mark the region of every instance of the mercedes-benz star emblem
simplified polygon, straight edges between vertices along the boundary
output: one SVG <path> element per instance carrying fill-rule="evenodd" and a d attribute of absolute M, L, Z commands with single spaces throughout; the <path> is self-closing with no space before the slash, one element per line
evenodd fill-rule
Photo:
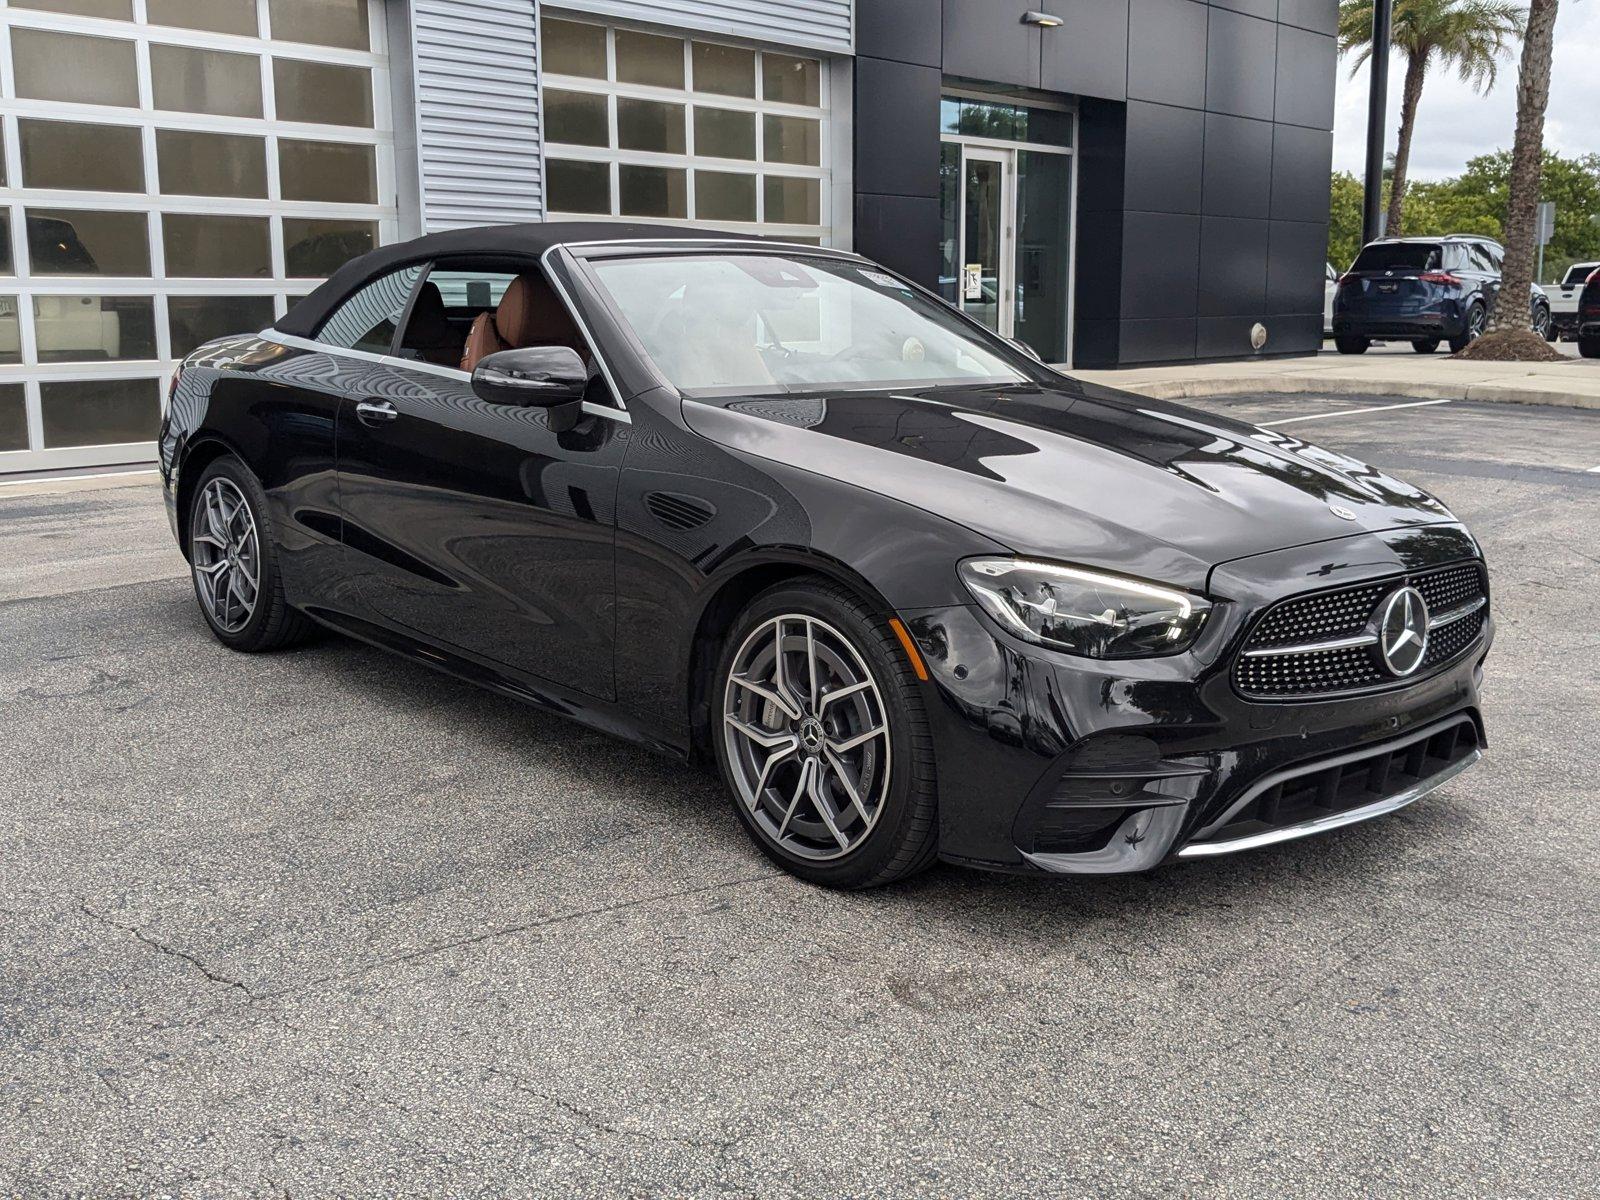
<path fill-rule="evenodd" d="M 1427 648 L 1429 617 L 1426 600 L 1415 588 L 1407 586 L 1397 590 L 1388 597 L 1381 610 L 1378 625 L 1379 648 L 1386 666 L 1396 677 L 1405 677 L 1415 672 L 1421 665 Z"/>
<path fill-rule="evenodd" d="M 1333 515 L 1347 521 L 1355 521 L 1357 517 L 1356 513 L 1352 510 L 1344 506 L 1335 504 L 1330 504 L 1329 508 Z"/>

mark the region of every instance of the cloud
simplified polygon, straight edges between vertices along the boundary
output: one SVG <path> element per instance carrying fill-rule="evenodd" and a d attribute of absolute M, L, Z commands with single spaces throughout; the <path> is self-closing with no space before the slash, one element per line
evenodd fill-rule
<path fill-rule="evenodd" d="M 1518 45 L 1503 64 L 1495 88 L 1484 97 L 1436 64 L 1431 67 L 1420 104 L 1410 163 L 1410 177 L 1429 179 L 1457 175 L 1470 157 L 1511 146 L 1514 135 Z M 1600 73 L 1594 66 L 1600 59 L 1600 2 L 1569 2 L 1561 6 L 1557 22 L 1551 92 L 1545 127 L 1545 147 L 1569 155 L 1600 152 Z M 1348 59 L 1340 59 L 1334 135 L 1334 169 L 1363 174 L 1369 72 L 1365 66 L 1352 78 L 1348 72 Z M 1385 152 L 1393 154 L 1397 139 L 1400 99 L 1405 63 L 1398 53 L 1391 60 Z"/>

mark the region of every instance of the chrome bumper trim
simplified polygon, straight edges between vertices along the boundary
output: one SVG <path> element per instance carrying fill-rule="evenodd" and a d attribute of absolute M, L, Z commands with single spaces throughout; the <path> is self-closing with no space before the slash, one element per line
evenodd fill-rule
<path fill-rule="evenodd" d="M 1368 820 L 1397 811 L 1420 799 L 1471 767 L 1481 758 L 1481 749 L 1474 749 L 1471 754 L 1441 771 L 1394 795 L 1364 806 L 1297 824 L 1227 841 L 1192 843 L 1181 848 L 1178 852 L 1178 858 L 1194 858 L 1226 855 L 1314 835 Z"/>

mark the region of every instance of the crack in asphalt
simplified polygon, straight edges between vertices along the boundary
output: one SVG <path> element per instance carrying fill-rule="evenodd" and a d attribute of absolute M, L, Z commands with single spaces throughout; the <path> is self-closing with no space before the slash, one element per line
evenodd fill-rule
<path fill-rule="evenodd" d="M 211 982 L 223 984 L 240 991 L 249 999 L 253 1000 L 258 998 L 244 982 L 215 970 L 197 955 L 166 943 L 148 934 L 138 926 L 126 925 L 92 909 L 87 904 L 79 903 L 80 911 L 93 920 L 132 935 L 139 941 L 165 955 L 180 959 L 195 968 Z"/>

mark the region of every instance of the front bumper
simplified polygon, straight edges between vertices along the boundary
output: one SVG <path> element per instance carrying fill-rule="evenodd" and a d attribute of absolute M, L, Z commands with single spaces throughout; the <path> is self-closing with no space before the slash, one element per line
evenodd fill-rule
<path fill-rule="evenodd" d="M 1492 619 L 1461 655 L 1435 674 L 1389 691 L 1296 702 L 1252 701 L 1236 692 L 1229 672 L 1249 620 L 1261 605 L 1310 588 L 1305 579 L 1330 585 L 1382 573 L 1375 563 L 1382 535 L 1364 535 L 1360 554 L 1348 539 L 1245 561 L 1212 585 L 1219 603 L 1192 651 L 1165 658 L 1108 662 L 1069 658 L 1012 640 L 973 608 L 959 607 L 905 614 L 941 697 L 933 712 L 943 856 L 952 861 L 1000 870 L 1107 874 L 1146 870 L 1171 860 L 1232 853 L 1371 819 L 1411 803 L 1472 765 L 1486 741 L 1477 701 L 1481 667 L 1493 637 Z M 1392 538 L 1396 554 L 1414 554 L 1429 539 Z M 1472 544 L 1460 527 L 1451 527 L 1455 549 Z"/>

